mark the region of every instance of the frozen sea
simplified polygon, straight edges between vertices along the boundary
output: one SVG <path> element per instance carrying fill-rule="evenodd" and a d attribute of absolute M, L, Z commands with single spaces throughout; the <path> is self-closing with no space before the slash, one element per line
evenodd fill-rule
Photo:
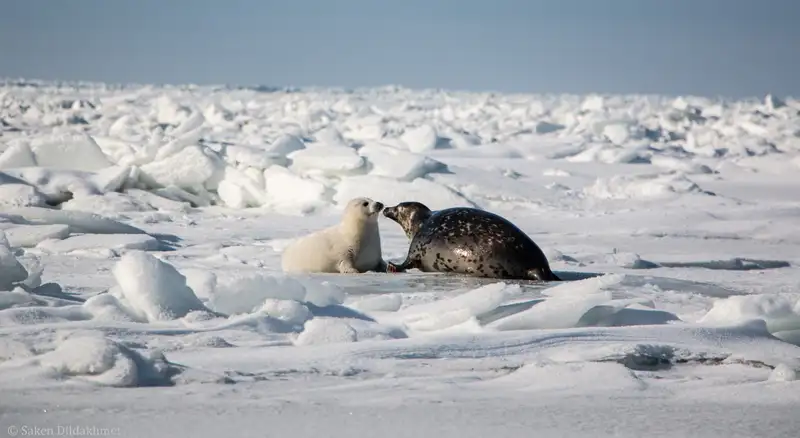
<path fill-rule="evenodd" d="M 460 437 L 790 437 L 798 434 L 800 346 L 800 101 L 772 96 L 727 101 L 696 96 L 532 95 L 415 90 L 393 87 L 346 90 L 60 83 L 9 79 L 0 82 L 0 431 L 9 435 L 134 436 Z M 287 275 L 280 271 L 280 253 L 292 239 L 338 222 L 343 203 L 364 195 L 389 205 L 415 199 L 434 209 L 470 205 L 508 217 L 536 241 L 563 282 L 543 283 L 479 279 L 436 273 Z M 379 218 L 383 257 L 396 262 L 404 259 L 409 242 L 396 223 Z"/>

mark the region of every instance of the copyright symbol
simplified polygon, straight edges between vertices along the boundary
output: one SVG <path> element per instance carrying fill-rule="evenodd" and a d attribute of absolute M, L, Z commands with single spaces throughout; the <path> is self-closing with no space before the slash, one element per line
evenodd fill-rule
<path fill-rule="evenodd" d="M 12 425 L 7 428 L 8 435 L 11 436 L 17 436 L 17 435 L 19 431 L 18 427 Z"/>

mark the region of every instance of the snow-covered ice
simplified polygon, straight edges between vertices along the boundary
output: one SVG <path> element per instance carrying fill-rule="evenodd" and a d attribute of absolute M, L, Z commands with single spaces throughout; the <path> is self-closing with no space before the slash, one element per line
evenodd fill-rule
<path fill-rule="evenodd" d="M 692 96 L 515 95 L 379 88 L 353 90 L 81 84 L 4 80 L 0 94 L 0 425 L 51 427 L 78 425 L 106 428 L 126 436 L 483 436 L 768 437 L 796 435 L 800 352 L 800 244 L 800 101 L 789 98 L 723 100 Z M 344 203 L 359 195 L 387 204 L 416 199 L 434 208 L 473 206 L 492 210 L 513 220 L 539 244 L 564 282 L 548 284 L 468 278 L 442 274 L 284 275 L 280 269 L 280 252 L 296 237 L 338 222 Z M 409 244 L 398 225 L 384 218 L 379 220 L 384 258 L 402 260 Z"/>

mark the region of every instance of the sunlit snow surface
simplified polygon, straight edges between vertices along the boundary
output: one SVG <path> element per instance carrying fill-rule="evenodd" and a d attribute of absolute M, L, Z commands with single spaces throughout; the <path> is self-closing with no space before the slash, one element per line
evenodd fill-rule
<path fill-rule="evenodd" d="M 260 88 L 123 86 L 4 81 L 0 100 L 0 431 L 22 435 L 37 428 L 95 427 L 124 436 L 384 436 L 630 436 L 775 437 L 797 435 L 800 361 L 800 135 L 800 101 L 774 98 L 728 101 L 689 97 L 615 96 L 539 96 L 420 91 L 392 88 L 356 90 L 289 90 Z M 563 283 L 536 284 L 421 273 L 287 276 L 280 273 L 280 251 L 295 237 L 337 222 L 343 204 L 355 196 L 369 196 L 388 205 L 414 199 L 435 208 L 477 205 L 513 220 L 542 247 Z M 395 223 L 380 218 L 384 258 L 402 261 L 409 242 Z"/>

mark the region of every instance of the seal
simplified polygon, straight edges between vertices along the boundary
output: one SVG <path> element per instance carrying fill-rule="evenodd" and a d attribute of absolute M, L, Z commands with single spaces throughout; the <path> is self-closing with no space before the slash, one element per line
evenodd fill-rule
<path fill-rule="evenodd" d="M 288 273 L 337 273 L 352 274 L 370 271 L 387 272 L 388 265 L 382 258 L 378 221 L 378 216 L 385 205 L 365 197 L 359 197 L 350 200 L 346 205 L 340 223 L 304 236 L 287 246 L 282 254 L 282 270 Z"/>
<path fill-rule="evenodd" d="M 458 207 L 432 211 L 420 202 L 403 202 L 391 207 L 384 208 L 383 215 L 399 224 L 411 242 L 405 261 L 400 264 L 387 263 L 387 272 L 400 272 L 414 268 L 427 272 L 449 272 L 489 278 L 547 281 L 561 281 L 550 269 L 548 259 L 534 241 L 508 220 L 496 214 L 475 208 Z"/>

